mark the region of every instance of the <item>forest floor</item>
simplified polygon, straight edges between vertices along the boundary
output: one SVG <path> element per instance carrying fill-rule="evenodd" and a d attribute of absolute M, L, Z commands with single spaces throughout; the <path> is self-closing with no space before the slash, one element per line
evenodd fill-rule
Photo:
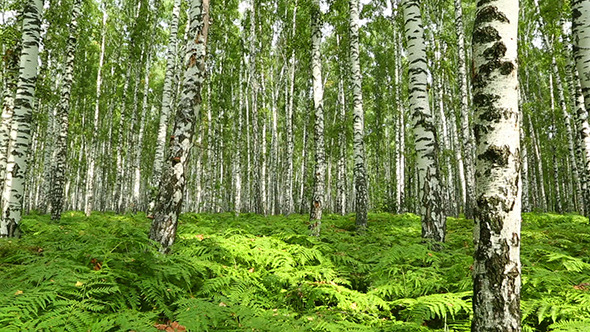
<path fill-rule="evenodd" d="M 22 239 L 0 239 L 0 331 L 7 331 L 268 331 L 469 331 L 471 308 L 472 220 L 449 218 L 447 242 L 438 253 L 420 242 L 420 219 L 414 215 L 370 214 L 367 234 L 356 235 L 353 215 L 343 216 L 329 215 L 324 218 L 320 239 L 307 236 L 307 216 L 271 217 L 244 214 L 237 218 L 230 214 L 186 214 L 182 216 L 176 244 L 171 255 L 160 255 L 146 237 L 151 222 L 143 215 L 94 214 L 88 218 L 78 212 L 67 212 L 60 222 L 51 222 L 48 216 L 32 214 L 22 220 Z M 523 286 L 522 293 L 523 331 L 590 331 L 590 227 L 587 219 L 576 215 L 524 214 L 522 237 Z"/>

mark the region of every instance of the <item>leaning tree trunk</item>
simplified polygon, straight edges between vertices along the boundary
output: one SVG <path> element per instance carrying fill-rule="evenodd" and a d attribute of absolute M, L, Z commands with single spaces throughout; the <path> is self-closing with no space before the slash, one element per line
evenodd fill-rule
<path fill-rule="evenodd" d="M 175 239 L 178 217 L 181 210 L 186 182 L 185 177 L 186 168 L 201 104 L 201 91 L 206 75 L 206 47 L 209 24 L 209 0 L 193 0 L 189 11 L 190 25 L 189 35 L 195 37 L 188 40 L 185 58 L 186 71 L 183 80 L 183 86 L 176 114 L 172 138 L 170 144 L 168 167 L 162 179 L 156 202 L 154 217 L 149 238 L 160 243 L 162 252 L 168 252 Z"/>
<path fill-rule="evenodd" d="M 3 203 L 0 224 L 0 237 L 16 237 L 20 235 L 19 225 L 22 215 L 22 207 L 24 195 L 25 176 L 27 171 L 27 166 L 31 136 L 32 113 L 35 101 L 35 88 L 37 76 L 41 18 L 43 8 L 41 0 L 33 0 L 25 2 L 23 14 L 22 49 L 20 61 L 20 70 L 16 93 L 12 127 L 11 140 L 8 151 L 8 158 L 6 168 L 6 177 L 2 194 Z"/>
<path fill-rule="evenodd" d="M 517 36 L 519 3 L 512 0 L 491 1 L 480 1 L 477 6 L 473 37 L 474 77 L 473 81 L 474 121 L 474 132 L 477 144 L 476 163 L 476 191 L 477 205 L 475 216 L 473 279 L 474 283 L 472 331 L 521 331 L 520 298 L 521 278 L 520 247 L 521 199 L 519 123 L 517 64 Z"/>
<path fill-rule="evenodd" d="M 77 36 L 77 19 L 80 13 L 81 0 L 76 0 L 72 11 L 70 29 L 70 35 L 67 43 L 66 56 L 66 65 L 63 83 L 61 93 L 61 100 L 57 110 L 56 120 L 60 123 L 58 125 L 57 138 L 55 145 L 55 158 L 52 165 L 51 186 L 51 220 L 59 220 L 63 209 L 65 182 L 65 176 L 67 157 L 68 135 L 71 90 L 73 81 L 73 75 L 75 59 L 75 51 Z"/>
<path fill-rule="evenodd" d="M 443 211 L 441 189 L 440 175 L 437 163 L 437 155 L 438 151 L 432 114 L 429 106 L 427 89 L 427 65 L 423 30 L 420 9 L 420 0 L 403 0 L 405 24 L 405 31 L 408 44 L 409 75 L 410 85 L 410 111 L 413 119 L 416 150 L 416 160 L 418 171 L 418 184 L 420 189 L 418 201 L 421 205 L 422 223 L 422 238 L 439 242 L 443 242 L 445 238 L 446 226 L 446 218 Z"/>
<path fill-rule="evenodd" d="M 362 85 L 362 80 L 359 57 L 359 0 L 350 0 L 350 54 L 351 76 L 351 83 L 353 95 L 353 130 L 354 162 L 355 189 L 356 201 L 356 225 L 358 231 L 364 231 L 367 226 L 367 211 L 368 207 L 367 178 L 365 166 L 364 126 L 364 115 L 361 83 Z"/>
<path fill-rule="evenodd" d="M 475 187 L 473 152 L 473 140 L 469 118 L 469 111 L 467 85 L 467 76 L 465 56 L 465 48 L 462 7 L 461 0 L 454 0 L 455 10 L 455 18 L 457 35 L 458 53 L 458 76 L 460 95 L 461 123 L 461 135 L 463 150 L 463 157 L 465 176 L 465 193 L 466 199 L 464 212 L 466 218 L 473 218 L 473 212 L 475 205 Z"/>
<path fill-rule="evenodd" d="M 315 114 L 314 136 L 315 144 L 315 154 L 314 187 L 310 212 L 311 232 L 312 236 L 319 236 L 321 229 L 322 210 L 324 203 L 324 180 L 326 165 L 325 154 L 324 131 L 323 92 L 321 53 L 320 49 L 321 45 L 321 20 L 320 15 L 319 0 L 314 0 L 312 6 L 312 40 L 311 44 L 312 52 L 312 72 L 313 98 Z"/>
<path fill-rule="evenodd" d="M 156 188 L 159 183 L 162 171 L 162 167 L 164 158 L 164 153 L 166 145 L 166 137 L 168 125 L 168 121 L 172 107 L 172 93 L 174 78 L 175 61 L 177 53 L 177 44 L 178 22 L 180 12 L 181 0 L 174 0 L 173 15 L 170 30 L 170 35 L 167 56 L 167 63 L 163 89 L 162 100 L 156 144 L 152 180 L 151 185 Z M 150 202 L 148 210 L 150 214 L 155 204 L 155 194 L 150 198 Z"/>

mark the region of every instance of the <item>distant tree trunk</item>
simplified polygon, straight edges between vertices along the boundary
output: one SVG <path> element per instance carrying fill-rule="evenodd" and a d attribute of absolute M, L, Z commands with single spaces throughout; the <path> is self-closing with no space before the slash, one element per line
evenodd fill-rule
<path fill-rule="evenodd" d="M 396 151 L 396 212 L 401 213 L 405 211 L 405 169 L 406 165 L 405 156 L 405 133 L 406 119 L 405 108 L 401 97 L 402 73 L 401 57 L 398 45 L 395 50 L 396 63 L 394 67 L 395 73 L 395 99 L 398 113 L 398 117 L 395 125 L 397 136 L 395 147 Z M 394 40 L 399 41 L 401 40 L 399 34 L 395 32 L 394 35 Z M 400 43 L 396 42 L 395 44 L 397 45 Z"/>
<path fill-rule="evenodd" d="M 33 0 L 25 3 L 23 13 L 22 50 L 20 61 L 20 70 L 15 100 L 10 142 L 8 149 L 8 155 L 2 199 L 3 203 L 0 224 L 0 237 L 20 237 L 19 223 L 21 222 L 24 193 L 25 178 L 29 156 L 29 148 L 31 141 L 31 133 L 32 113 L 35 101 L 35 88 L 37 77 L 38 58 L 40 39 L 40 27 L 43 7 L 41 0 Z"/>
<path fill-rule="evenodd" d="M 201 104 L 201 91 L 206 75 L 206 47 L 209 24 L 209 0 L 193 0 L 189 11 L 190 27 L 189 35 L 195 37 L 188 40 L 185 59 L 186 70 L 183 81 L 183 86 L 176 114 L 172 139 L 170 143 L 169 166 L 166 174 L 162 178 L 161 184 L 156 203 L 154 218 L 149 236 L 153 240 L 160 243 L 162 252 L 169 252 L 171 246 L 175 240 L 178 218 L 182 205 L 185 186 L 185 174 L 196 125 Z"/>
<path fill-rule="evenodd" d="M 365 167 L 364 121 L 364 116 L 362 92 L 362 80 L 359 56 L 359 0 L 350 0 L 350 53 L 351 75 L 351 83 L 353 95 L 353 118 L 354 150 L 354 168 L 355 184 L 356 206 L 356 223 L 357 231 L 364 231 L 367 227 L 368 194 L 367 193 L 367 177 Z"/>
<path fill-rule="evenodd" d="M 157 136 L 152 179 L 151 182 L 152 187 L 157 187 L 159 183 L 162 171 L 162 167 L 164 159 L 164 153 L 166 145 L 166 138 L 168 126 L 168 121 L 172 107 L 173 98 L 172 97 L 172 91 L 174 80 L 175 61 L 178 51 L 177 43 L 178 25 L 180 10 L 181 0 L 175 0 L 174 2 L 172 22 L 170 28 L 170 34 L 167 55 L 167 61 L 162 98 L 162 101 Z M 148 209 L 151 212 L 155 204 L 155 195 L 152 195 Z"/>
<path fill-rule="evenodd" d="M 145 127 L 147 120 L 146 118 L 148 106 L 149 82 L 151 57 L 148 53 L 146 63 L 144 81 L 144 86 L 142 108 L 141 116 L 139 120 L 139 130 L 137 138 L 137 144 L 131 145 L 134 151 L 133 164 L 133 172 L 132 176 L 133 180 L 132 202 L 131 206 L 134 213 L 143 208 L 141 185 L 141 159 L 143 148 Z M 149 53 L 149 50 L 145 51 Z"/>
<path fill-rule="evenodd" d="M 312 7 L 312 27 L 311 44 L 312 62 L 311 60 L 312 73 L 313 95 L 315 119 L 314 131 L 315 151 L 314 190 L 311 204 L 310 221 L 311 223 L 310 228 L 312 236 L 319 236 L 321 229 L 322 210 L 324 203 L 324 188 L 326 163 L 325 156 L 324 129 L 323 90 L 322 74 L 321 43 L 321 29 L 322 25 L 320 15 L 319 0 L 313 0 Z"/>
<path fill-rule="evenodd" d="M 462 4 L 462 0 L 454 0 L 455 12 L 455 22 L 457 35 L 458 55 L 458 78 L 460 94 L 461 124 L 461 137 L 463 149 L 463 158 L 466 186 L 466 190 L 465 194 L 466 198 L 465 207 L 465 217 L 469 219 L 473 218 L 474 208 L 476 204 L 475 197 L 475 186 L 473 152 L 474 146 L 470 123 L 469 114 L 467 78 L 467 74 L 465 56 L 465 43 L 463 23 Z"/>
<path fill-rule="evenodd" d="M 71 92 L 75 59 L 75 52 L 77 37 L 77 19 L 80 13 L 81 0 L 75 0 L 71 16 L 70 33 L 66 48 L 66 60 L 65 73 L 61 93 L 61 100 L 58 109 L 56 119 L 59 121 L 55 149 L 55 159 L 52 166 L 51 185 L 51 220 L 60 220 L 63 207 L 67 156 L 69 117 Z"/>
<path fill-rule="evenodd" d="M 295 86 L 295 50 L 294 47 L 291 51 L 290 60 L 288 70 L 288 75 L 289 81 L 286 87 L 287 91 L 287 102 L 285 103 L 286 115 L 286 120 L 285 124 L 286 130 L 286 141 L 287 147 L 286 156 L 287 172 L 285 182 L 285 202 L 284 213 L 287 215 L 294 213 L 295 209 L 293 193 L 293 189 L 294 165 L 293 166 L 294 148 L 293 121 L 294 84 Z M 293 12 L 293 17 L 291 35 L 291 39 L 295 38 L 297 12 L 298 6 L 298 0 L 295 1 Z"/>
<path fill-rule="evenodd" d="M 446 229 L 446 219 L 442 206 L 441 179 L 437 163 L 438 145 L 437 147 L 435 128 L 428 101 L 428 96 L 426 88 L 427 82 L 427 65 L 423 30 L 420 9 L 420 0 L 403 0 L 405 24 L 405 30 L 408 43 L 408 48 L 410 91 L 410 108 L 414 124 L 414 131 L 416 146 L 416 156 L 418 171 L 418 182 L 420 190 L 418 199 L 421 208 L 422 222 L 422 238 L 438 242 L 444 242 Z"/>
<path fill-rule="evenodd" d="M 232 171 L 233 172 L 234 192 L 234 212 L 236 216 L 239 216 L 242 206 L 241 200 L 242 190 L 242 175 L 241 177 L 242 163 L 241 159 L 242 157 L 241 151 L 243 142 L 243 101 L 244 97 L 243 92 L 243 73 L 241 67 L 239 70 L 238 95 L 239 102 L 238 113 L 238 119 L 234 121 L 234 129 L 236 133 L 236 138 L 234 143 L 235 151 L 235 158 Z"/>
<path fill-rule="evenodd" d="M 341 215 L 345 215 L 346 211 L 346 200 L 347 196 L 346 191 L 346 131 L 341 129 L 338 133 L 338 159 L 337 166 L 338 170 L 337 175 L 337 187 L 338 191 L 337 196 L 337 204 L 336 209 Z M 346 107 L 343 78 L 343 63 L 340 66 L 340 71 L 338 81 L 338 122 L 342 128 L 345 128 L 346 118 Z M 340 39 L 337 35 L 337 43 L 340 48 Z"/>
<path fill-rule="evenodd" d="M 475 249 L 473 269 L 474 286 L 472 331 L 521 331 L 520 298 L 521 279 L 520 248 L 521 199 L 519 126 L 518 121 L 517 37 L 519 5 L 518 1 L 506 0 L 486 1 L 480 1 L 477 5 L 473 36 L 474 77 L 473 81 L 474 121 L 474 135 L 477 143 L 476 162 L 476 188 L 477 208 L 475 212 L 475 230 L 474 235 Z"/>
<path fill-rule="evenodd" d="M 99 122 L 100 108 L 100 102 L 102 79 L 102 70 L 104 62 L 105 46 L 107 30 L 106 24 L 107 20 L 107 13 L 106 9 L 103 9 L 103 26 L 101 48 L 98 67 L 95 106 L 92 137 L 90 146 L 88 150 L 87 161 L 88 165 L 86 177 L 86 181 L 84 210 L 86 215 L 89 216 L 94 207 L 94 178 L 96 159 L 97 159 Z"/>

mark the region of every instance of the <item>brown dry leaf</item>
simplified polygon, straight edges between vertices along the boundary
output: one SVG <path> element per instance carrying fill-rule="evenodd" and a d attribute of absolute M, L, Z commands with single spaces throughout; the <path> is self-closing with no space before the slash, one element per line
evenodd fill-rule
<path fill-rule="evenodd" d="M 195 236 L 199 241 L 203 241 L 204 237 L 204 236 L 203 234 L 199 234 Z"/>
<path fill-rule="evenodd" d="M 18 295 L 23 294 L 23 291 L 21 290 L 17 290 L 14 295 Z"/>
<path fill-rule="evenodd" d="M 219 305 L 221 307 L 227 307 L 227 304 L 223 303 L 225 302 L 220 302 Z"/>
<path fill-rule="evenodd" d="M 253 273 L 254 271 L 254 267 L 250 268 L 248 271 L 249 273 Z"/>
<path fill-rule="evenodd" d="M 169 327 L 165 324 L 155 324 L 154 327 L 159 330 L 166 330 L 167 327 Z"/>

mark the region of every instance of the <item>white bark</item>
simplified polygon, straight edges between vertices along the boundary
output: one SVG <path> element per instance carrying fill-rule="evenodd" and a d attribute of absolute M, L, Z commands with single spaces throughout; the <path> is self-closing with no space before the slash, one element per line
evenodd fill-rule
<path fill-rule="evenodd" d="M 313 198 L 311 204 L 310 220 L 311 224 L 310 227 L 312 236 L 319 236 L 321 229 L 322 210 L 324 206 L 324 189 L 326 163 L 325 158 L 324 127 L 323 94 L 322 67 L 320 46 L 321 48 L 321 29 L 322 25 L 320 15 L 319 0 L 313 0 L 312 7 L 312 14 L 311 57 L 313 96 L 315 119 L 314 131 L 315 151 L 315 161 Z"/>
<path fill-rule="evenodd" d="M 92 139 L 87 157 L 87 161 L 88 165 L 86 177 L 85 199 L 84 208 L 85 214 L 89 216 L 94 206 L 94 178 L 96 159 L 97 159 L 99 122 L 101 89 L 102 83 L 102 70 L 104 62 L 105 46 L 107 29 L 106 25 L 107 19 L 107 13 L 106 9 L 103 9 L 103 20 L 102 25 L 103 25 L 101 46 L 101 50 L 99 58 L 95 104 Z"/>
<path fill-rule="evenodd" d="M 474 237 L 475 249 L 473 269 L 474 290 L 473 301 L 474 314 L 471 331 L 497 331 L 500 326 L 502 331 L 521 331 L 520 300 L 521 277 L 520 249 L 521 198 L 518 89 L 517 68 L 517 39 L 519 4 L 511 0 L 478 2 L 473 37 L 473 50 L 474 72 L 473 84 L 474 122 L 474 134 L 477 144 L 476 157 L 476 186 L 477 208 L 475 214 L 475 228 Z"/>
<path fill-rule="evenodd" d="M 81 0 L 76 0 L 72 9 L 70 28 L 66 51 L 66 60 L 65 73 L 62 86 L 60 103 L 58 107 L 56 120 L 58 120 L 57 140 L 55 146 L 55 158 L 52 166 L 51 185 L 51 220 L 60 220 L 64 202 L 64 192 L 66 176 L 68 136 L 71 89 L 73 81 L 73 77 L 77 36 L 77 19 L 80 13 Z"/>
<path fill-rule="evenodd" d="M 366 230 L 367 224 L 368 196 L 367 189 L 367 176 L 365 166 L 364 124 L 364 116 L 362 92 L 362 80 L 359 56 L 359 0 L 350 0 L 350 54 L 351 76 L 351 83 L 353 95 L 353 127 L 354 165 L 356 208 L 356 222 L 357 230 L 362 231 Z"/>
<path fill-rule="evenodd" d="M 209 0 L 196 0 L 191 2 L 189 15 L 190 19 L 190 30 L 189 35 L 194 37 L 188 40 L 185 59 L 186 70 L 183 81 L 183 87 L 176 114 L 173 135 L 170 145 L 170 152 L 169 167 L 166 175 L 162 179 L 155 209 L 154 219 L 150 233 L 150 238 L 160 243 L 162 252 L 168 252 L 175 240 L 178 218 L 182 205 L 185 186 L 185 177 L 186 167 L 191 148 L 197 120 L 201 105 L 201 91 L 206 75 L 205 63 L 206 59 L 206 47 L 209 24 Z"/>
<path fill-rule="evenodd" d="M 416 0 L 403 0 L 406 38 L 408 42 L 409 78 L 410 82 L 410 109 L 414 125 L 414 133 L 416 145 L 416 160 L 418 171 L 418 183 L 420 190 L 418 194 L 418 200 L 422 217 L 422 238 L 444 243 L 446 228 L 446 219 L 442 207 L 442 200 L 440 175 L 437 165 L 437 155 L 438 151 L 432 114 L 429 107 L 427 89 L 426 91 L 428 69 L 426 59 L 425 47 L 420 8 L 420 2 Z"/>
<path fill-rule="evenodd" d="M 3 203 L 0 224 L 0 237 L 16 237 L 20 236 L 19 224 L 22 217 L 22 209 L 25 181 L 31 136 L 32 111 L 35 103 L 35 85 L 37 77 L 38 59 L 40 39 L 40 27 L 42 12 L 42 1 L 38 0 L 25 2 L 23 16 L 22 51 L 20 62 L 20 70 L 15 101 L 13 119 L 6 170 L 6 177 L 2 194 Z"/>

